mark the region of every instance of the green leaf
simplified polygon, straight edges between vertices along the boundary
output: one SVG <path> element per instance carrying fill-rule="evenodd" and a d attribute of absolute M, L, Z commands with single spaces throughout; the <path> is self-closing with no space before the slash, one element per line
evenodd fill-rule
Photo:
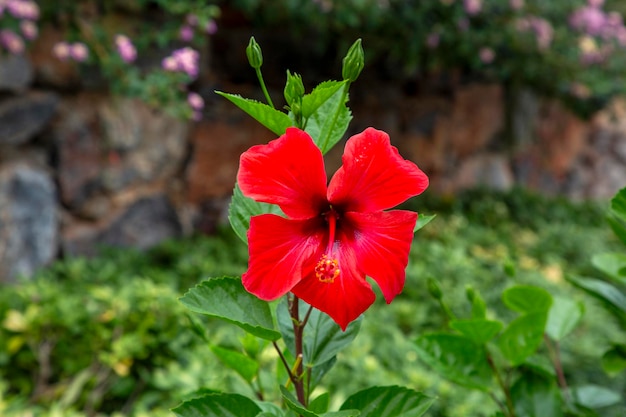
<path fill-rule="evenodd" d="M 310 313 L 308 321 L 304 329 L 303 348 L 303 365 L 311 368 L 326 363 L 331 359 L 342 349 L 354 340 L 360 329 L 362 317 L 355 319 L 344 331 L 326 314 L 314 308 Z M 283 300 L 277 308 L 277 319 L 279 328 L 289 350 L 295 355 L 295 351 L 292 320 L 288 310 L 287 301 Z M 309 309 L 311 307 L 303 301 L 299 299 L 299 318 L 303 320 Z"/>
<path fill-rule="evenodd" d="M 450 327 L 458 331 L 479 345 L 485 344 L 492 339 L 499 333 L 503 326 L 502 322 L 483 319 L 472 319 L 468 320 L 454 320 L 450 322 Z"/>
<path fill-rule="evenodd" d="M 539 354 L 535 354 L 537 355 L 532 355 L 526 358 L 523 364 L 525 368 L 526 367 L 537 373 L 543 374 L 546 378 L 552 378 L 556 377 L 556 372 L 554 368 L 554 365 L 547 356 Z"/>
<path fill-rule="evenodd" d="M 239 95 L 216 91 L 217 94 L 227 99 L 267 128 L 279 136 L 285 133 L 286 129 L 294 124 L 292 122 L 288 115 L 264 103 L 249 99 L 244 98 Z"/>
<path fill-rule="evenodd" d="M 626 244 L 626 188 L 623 188 L 613 197 L 608 215 L 607 216 L 607 220 L 614 232 L 623 243 Z"/>
<path fill-rule="evenodd" d="M 465 336 L 443 333 L 436 333 L 420 336 L 416 341 L 417 353 L 421 360 L 433 368 L 443 376 L 458 384 L 468 387 L 487 391 L 491 388 L 492 377 L 491 370 L 487 361 L 484 348 Z"/>
<path fill-rule="evenodd" d="M 604 253 L 595 255 L 592 258 L 592 264 L 598 269 L 612 279 L 622 284 L 626 284 L 626 255 L 621 253 Z"/>
<path fill-rule="evenodd" d="M 603 354 L 602 359 L 602 367 L 605 372 L 610 375 L 614 376 L 626 370 L 626 345 L 619 345 L 615 345 Z"/>
<path fill-rule="evenodd" d="M 330 397 L 329 393 L 323 393 L 317 397 L 309 403 L 309 409 L 314 412 L 320 414 L 318 413 L 323 413 L 327 412 L 330 404 Z"/>
<path fill-rule="evenodd" d="M 249 293 L 244 288 L 240 279 L 225 277 L 220 278 L 213 278 L 202 282 L 190 290 L 180 298 L 181 303 L 194 312 L 221 319 L 236 325 L 255 336 L 268 340 L 278 340 L 281 336 L 279 332 L 275 330 L 269 304 Z"/>
<path fill-rule="evenodd" d="M 253 401 L 246 397 L 238 394 L 218 393 L 207 395 L 184 402 L 171 410 L 175 414 L 180 417 L 255 417 L 262 411 Z"/>
<path fill-rule="evenodd" d="M 522 313 L 528 313 L 540 311 L 548 311 L 552 303 L 552 297 L 549 292 L 541 288 L 532 286 L 524 286 L 521 285 L 517 286 L 511 287 L 503 291 L 502 298 L 505 305 L 512 310 Z"/>
<path fill-rule="evenodd" d="M 284 414 L 283 410 L 277 405 L 273 403 L 266 401 L 255 401 L 256 403 L 267 416 L 269 416 L 282 417 Z M 258 414 L 260 415 L 256 417 L 261 417 L 262 415 L 263 414 Z"/>
<path fill-rule="evenodd" d="M 259 366 L 257 362 L 249 357 L 237 351 L 220 347 L 215 345 L 211 346 L 211 350 L 223 364 L 234 370 L 248 382 L 251 382 L 257 374 Z"/>
<path fill-rule="evenodd" d="M 572 397 L 576 403 L 584 407 L 595 409 L 611 406 L 619 403 L 622 401 L 622 397 L 619 393 L 604 387 L 590 384 L 578 387 L 574 387 L 570 389 Z"/>
<path fill-rule="evenodd" d="M 515 382 L 511 388 L 510 393 L 514 406 L 516 417 L 559 417 L 563 416 L 561 394 L 554 380 L 532 372 L 526 372 Z"/>
<path fill-rule="evenodd" d="M 579 322 L 583 315 L 584 310 L 584 306 L 582 303 L 563 297 L 554 297 L 552 307 L 550 308 L 545 330 L 548 335 L 554 340 L 559 341 L 569 334 L 576 326 Z"/>
<path fill-rule="evenodd" d="M 303 96 L 302 103 L 302 114 L 305 119 L 309 118 L 317 109 L 325 103 L 347 83 L 344 81 L 325 81 L 315 87 L 311 93 Z"/>
<path fill-rule="evenodd" d="M 503 355 L 515 366 L 523 363 L 526 358 L 534 353 L 541 344 L 547 319 L 547 312 L 537 312 L 520 316 L 510 323 L 508 327 L 501 334 L 498 341 L 498 345 Z"/>
<path fill-rule="evenodd" d="M 620 320 L 626 323 L 626 295 L 619 290 L 618 288 L 611 284 L 600 280 L 589 278 L 569 276 L 566 278 L 572 283 L 605 303 L 611 312 Z"/>
<path fill-rule="evenodd" d="M 356 417 L 360 415 L 360 412 L 357 410 L 345 410 L 337 412 L 329 412 L 321 414 L 318 414 L 308 409 L 301 404 L 295 397 L 292 393 L 288 391 L 285 387 L 281 385 L 280 390 L 284 400 L 287 407 L 295 412 L 302 417 Z"/>
<path fill-rule="evenodd" d="M 374 387 L 360 391 L 350 396 L 343 404 L 339 410 L 354 409 L 360 410 L 360 417 L 417 417 L 421 416 L 428 410 L 435 400 L 435 398 L 429 397 L 419 392 L 404 387 L 394 386 L 388 386 L 384 387 Z"/>
<path fill-rule="evenodd" d="M 348 88 L 347 84 L 341 88 L 320 106 L 307 120 L 305 130 L 312 137 L 314 142 L 319 147 L 323 154 L 329 151 L 344 135 L 352 118 L 351 112 L 346 105 L 348 94 L 344 94 L 344 89 Z"/>
<path fill-rule="evenodd" d="M 435 219 L 436 215 L 427 215 L 419 214 L 418 219 L 414 228 L 413 233 L 415 233 L 421 229 L 433 220 Z"/>
<path fill-rule="evenodd" d="M 250 226 L 250 217 L 263 214 L 273 214 L 285 216 L 279 206 L 255 201 L 243 195 L 240 188 L 237 183 L 233 191 L 233 195 L 229 209 L 229 221 L 236 234 L 247 244 L 247 232 Z"/>

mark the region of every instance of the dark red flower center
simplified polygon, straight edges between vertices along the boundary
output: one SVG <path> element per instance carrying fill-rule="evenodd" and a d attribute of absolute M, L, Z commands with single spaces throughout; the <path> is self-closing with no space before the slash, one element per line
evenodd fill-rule
<path fill-rule="evenodd" d="M 338 213 L 330 206 L 329 210 L 322 214 L 328 227 L 328 241 L 326 249 L 315 267 L 315 273 L 320 282 L 327 283 L 333 283 L 334 281 L 341 273 L 339 262 L 337 258 L 334 254 L 335 237 L 338 217 L 339 217 Z"/>

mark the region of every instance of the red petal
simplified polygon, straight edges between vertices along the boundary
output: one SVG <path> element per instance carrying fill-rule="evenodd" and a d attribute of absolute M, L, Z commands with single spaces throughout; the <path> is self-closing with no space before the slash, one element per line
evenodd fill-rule
<path fill-rule="evenodd" d="M 332 205 L 339 207 L 344 211 L 353 211 L 362 212 L 382 210 L 393 207 L 410 198 L 423 192 L 428 187 L 428 178 L 413 162 L 403 159 L 399 154 L 397 148 L 391 146 L 389 136 L 384 132 L 369 127 L 363 132 L 350 138 L 346 145 L 342 161 L 343 165 L 334 175 L 328 188 L 328 198 Z"/>
<path fill-rule="evenodd" d="M 387 212 L 361 213 L 351 212 L 344 214 L 344 220 L 355 229 L 355 238 L 353 245 L 359 267 L 379 285 L 388 304 L 402 291 L 405 280 L 405 270 L 407 265 L 410 248 L 413 238 L 413 230 L 417 220 L 417 213 L 400 210 L 395 210 Z"/>
<path fill-rule="evenodd" d="M 320 226 L 319 219 L 305 220 L 292 220 L 270 214 L 266 214 L 252 217 L 248 234 L 249 250 L 249 266 L 247 272 L 243 274 L 242 281 L 245 288 L 251 293 L 264 300 L 273 300 L 289 292 L 302 278 L 303 262 L 318 255 L 321 249 L 325 231 Z"/>
<path fill-rule="evenodd" d="M 307 274 L 302 281 L 293 288 L 292 292 L 297 296 L 316 308 L 328 314 L 343 330 L 375 301 L 375 293 L 365 279 L 365 274 L 358 269 L 354 250 L 348 245 L 341 243 L 333 253 L 338 262 L 341 273 L 333 282 L 323 282 L 318 279 L 314 272 Z"/>
<path fill-rule="evenodd" d="M 240 165 L 237 180 L 244 195 L 257 201 L 278 204 L 288 217 L 298 219 L 310 218 L 319 214 L 320 208 L 326 201 L 326 176 L 322 154 L 307 133 L 295 128 L 288 128 L 285 134 L 265 145 L 254 146 L 240 156 Z"/>

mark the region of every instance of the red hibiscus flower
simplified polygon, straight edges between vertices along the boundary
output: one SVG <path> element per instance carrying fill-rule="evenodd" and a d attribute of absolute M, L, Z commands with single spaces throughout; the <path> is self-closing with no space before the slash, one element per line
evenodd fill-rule
<path fill-rule="evenodd" d="M 328 184 L 322 154 L 307 133 L 296 128 L 289 128 L 281 137 L 267 144 L 253 147 L 241 155 L 238 182 L 244 195 L 258 201 L 278 205 L 288 218 L 267 214 L 252 216 L 248 233 L 249 251 L 249 267 L 242 277 L 244 288 L 263 300 L 273 300 L 290 292 L 333 318 L 343 330 L 375 301 L 375 295 L 365 276 L 370 277 L 378 284 L 388 304 L 402 290 L 417 213 L 401 210 L 384 211 L 424 191 L 428 185 L 428 178 L 415 164 L 402 158 L 386 133 L 370 128 L 348 139 L 342 160 L 343 164 Z"/>

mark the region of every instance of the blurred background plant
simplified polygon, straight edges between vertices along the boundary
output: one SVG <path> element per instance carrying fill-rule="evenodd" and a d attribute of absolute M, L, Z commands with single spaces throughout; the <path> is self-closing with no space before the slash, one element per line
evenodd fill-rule
<path fill-rule="evenodd" d="M 350 39 L 363 38 L 368 58 L 367 66 L 376 68 L 379 76 L 414 82 L 434 75 L 450 80 L 470 79 L 501 82 L 512 98 L 523 88 L 534 89 L 543 95 L 560 98 L 581 116 L 589 116 L 615 95 L 624 93 L 624 84 L 616 82 L 626 62 L 626 29 L 623 22 L 624 4 L 618 1 L 588 0 L 557 0 L 549 2 L 538 0 L 444 0 L 422 1 L 388 0 L 300 0 L 216 0 L 208 2 L 199 0 L 145 0 L 100 2 L 92 0 L 62 1 L 5 0 L 2 4 L 0 43 L 6 53 L 22 53 L 26 43 L 36 39 L 39 26 L 52 25 L 67 33 L 67 41 L 55 45 L 54 53 L 60 60 L 71 60 L 98 71 L 98 81 L 115 93 L 136 97 L 178 116 L 198 119 L 201 108 L 197 97 L 188 97 L 189 88 L 198 76 L 201 54 L 186 54 L 186 47 L 202 52 L 208 37 L 217 33 L 220 11 L 243 14 L 255 30 L 276 30 L 295 46 L 299 39 L 307 39 L 306 48 L 299 48 L 307 63 L 319 62 L 320 68 L 339 58 L 337 51 L 344 51 Z M 179 52 L 168 56 L 176 48 Z"/>

